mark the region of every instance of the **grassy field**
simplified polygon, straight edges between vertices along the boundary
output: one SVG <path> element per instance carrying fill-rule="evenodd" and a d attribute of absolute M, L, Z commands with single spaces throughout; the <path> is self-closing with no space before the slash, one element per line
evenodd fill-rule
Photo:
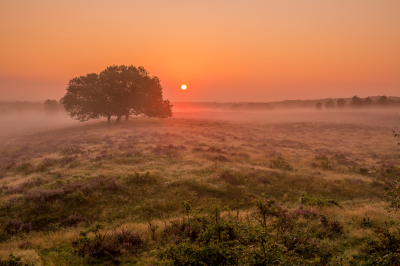
<path fill-rule="evenodd" d="M 399 149 L 391 131 L 398 129 L 396 117 L 370 120 L 363 114 L 356 114 L 353 124 L 347 118 L 343 124 L 335 118 L 324 122 L 308 119 L 281 122 L 258 119 L 207 119 L 203 117 L 178 115 L 173 119 L 162 120 L 136 117 L 119 125 L 108 126 L 104 121 L 3 135 L 0 146 L 0 258 L 5 261 L 11 254 L 21 257 L 22 262 L 37 265 L 164 265 L 176 261 L 170 256 L 160 254 L 172 246 L 184 243 L 199 247 L 199 240 L 185 231 L 195 226 L 195 219 L 210 214 L 218 205 L 220 218 L 229 222 L 234 212 L 236 222 L 254 226 L 258 216 L 254 211 L 261 209 L 259 202 L 279 210 L 267 221 L 277 236 L 282 232 L 279 226 L 291 215 L 290 222 L 308 234 L 308 239 L 329 254 L 301 258 L 314 265 L 374 265 L 365 249 L 368 242 L 379 238 L 379 230 L 387 226 L 393 230 L 399 223 L 396 213 L 388 213 L 384 188 L 392 186 L 390 182 L 399 172 Z M 88 247 L 91 240 L 104 236 L 113 243 L 115 252 L 96 253 Z M 249 255 L 255 244 L 241 244 Z M 295 256 L 304 256 L 294 249 Z M 364 116 L 360 124 L 358 116 Z M 289 260 L 281 264 L 293 264 Z"/>

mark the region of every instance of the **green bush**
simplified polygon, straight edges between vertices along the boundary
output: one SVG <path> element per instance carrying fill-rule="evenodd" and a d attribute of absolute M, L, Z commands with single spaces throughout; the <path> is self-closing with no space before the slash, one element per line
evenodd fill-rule
<path fill-rule="evenodd" d="M 340 207 L 340 205 L 338 201 L 333 199 L 320 198 L 316 198 L 311 196 L 307 196 L 306 194 L 301 194 L 300 201 L 301 204 L 312 206 L 319 206 L 321 207 L 326 206 L 330 206 L 334 205 Z"/>
<path fill-rule="evenodd" d="M 234 215 L 231 210 L 216 205 L 212 205 L 194 214 L 186 211 L 186 221 L 176 222 L 167 227 L 164 232 L 170 240 L 175 234 L 179 235 L 180 243 L 168 245 L 158 253 L 158 258 L 167 261 L 172 265 L 291 265 L 326 264 L 333 255 L 330 249 L 314 240 L 308 229 L 307 224 L 301 223 L 297 217 L 272 200 L 262 198 L 255 201 L 256 212 L 249 214 L 245 220 L 240 219 L 239 211 Z M 222 215 L 223 211 L 228 214 Z"/>

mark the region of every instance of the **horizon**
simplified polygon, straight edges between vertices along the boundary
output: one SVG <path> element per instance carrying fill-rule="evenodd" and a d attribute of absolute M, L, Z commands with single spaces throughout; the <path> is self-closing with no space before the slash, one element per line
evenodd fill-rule
<path fill-rule="evenodd" d="M 76 1 L 54 2 L 47 0 L 31 2 L 26 0 L 21 2 L 0 2 L 0 23 L 3 35 L 0 53 L 0 101 L 36 101 L 46 99 L 59 99 L 65 94 L 68 81 L 73 78 L 91 73 L 98 73 L 110 65 L 126 65 L 143 66 L 153 75 L 158 76 L 164 89 L 164 97 L 172 102 L 224 102 L 253 101 L 270 102 L 302 99 L 344 98 L 351 94 L 364 98 L 370 95 L 394 95 L 400 88 L 400 50 L 400 2 L 394 0 L 378 1 L 325 1 L 307 0 L 300 3 L 253 1 L 249 3 L 234 1 L 205 1 L 198 3 L 179 1 L 168 3 L 161 1 L 152 1 L 144 3 L 133 3 L 129 1 L 107 2 L 89 1 L 82 3 Z M 183 83 L 189 86 L 185 92 L 180 89 Z"/>

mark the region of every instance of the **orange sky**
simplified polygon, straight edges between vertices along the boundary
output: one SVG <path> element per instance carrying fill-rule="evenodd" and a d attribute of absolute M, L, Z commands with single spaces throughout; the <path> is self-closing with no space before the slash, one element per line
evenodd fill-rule
<path fill-rule="evenodd" d="M 161 0 L 155 1 L 113 0 L 64 0 L 5 0 L 0 2 L 0 101 L 58 99 L 63 96 L 69 79 L 92 72 L 99 72 L 107 66 L 120 64 L 142 66 L 161 79 L 165 98 L 175 101 L 271 101 L 289 99 L 310 99 L 315 98 L 381 95 L 400 96 L 400 0 L 394 0 L 237 0 L 215 1 Z M 180 88 L 181 84 L 188 84 L 188 89 L 184 92 Z"/>

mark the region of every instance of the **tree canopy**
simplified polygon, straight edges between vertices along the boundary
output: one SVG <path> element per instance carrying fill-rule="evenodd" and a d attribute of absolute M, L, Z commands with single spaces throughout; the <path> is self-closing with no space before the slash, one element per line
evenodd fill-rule
<path fill-rule="evenodd" d="M 335 108 L 335 105 L 333 100 L 328 100 L 325 105 L 326 110 L 327 109 L 331 109 Z"/>
<path fill-rule="evenodd" d="M 61 101 L 67 112 L 71 117 L 80 121 L 85 121 L 102 117 L 107 117 L 109 123 L 112 116 L 117 116 L 116 124 L 120 122 L 123 114 L 127 120 L 131 114 L 136 115 L 142 115 L 150 117 L 166 118 L 172 116 L 172 106 L 168 100 L 163 100 L 162 89 L 159 78 L 155 76 L 150 76 L 148 71 L 142 67 L 138 67 L 121 65 L 108 67 L 99 74 L 93 73 L 71 79 L 68 85 L 66 94 Z"/>
<path fill-rule="evenodd" d="M 44 109 L 47 114 L 54 114 L 59 112 L 59 105 L 57 101 L 55 100 L 46 99 L 48 100 L 44 101 Z"/>

